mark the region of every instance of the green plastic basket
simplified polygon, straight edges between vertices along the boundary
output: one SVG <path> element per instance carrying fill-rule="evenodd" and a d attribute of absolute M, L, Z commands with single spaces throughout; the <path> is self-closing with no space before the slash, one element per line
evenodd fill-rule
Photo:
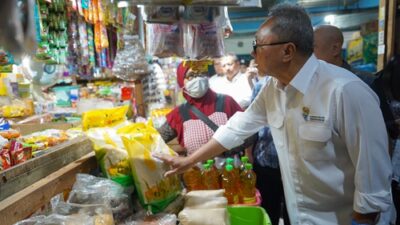
<path fill-rule="evenodd" d="M 231 225 L 271 225 L 271 223 L 269 217 L 265 211 L 262 207 L 252 206 L 228 206 L 228 210 L 230 218 Z"/>

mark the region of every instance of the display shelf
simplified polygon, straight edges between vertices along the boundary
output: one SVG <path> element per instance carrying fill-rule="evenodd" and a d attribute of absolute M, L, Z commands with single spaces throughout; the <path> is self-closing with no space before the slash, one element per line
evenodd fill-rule
<path fill-rule="evenodd" d="M 82 136 L 75 138 L 48 149 L 46 153 L 42 155 L 8 169 L 0 172 L 0 201 L 31 185 L 46 176 L 58 170 L 64 166 L 78 159 L 84 155 L 90 153 L 93 149 L 91 141 L 85 136 Z"/>
<path fill-rule="evenodd" d="M 97 164 L 94 152 L 91 152 L 51 173 L 28 187 L 12 195 L 0 202 L 0 214 L 1 216 L 0 225 L 11 225 L 30 216 L 50 201 L 52 197 L 60 193 L 70 190 L 75 181 L 77 173 L 87 173 L 97 167 Z"/>

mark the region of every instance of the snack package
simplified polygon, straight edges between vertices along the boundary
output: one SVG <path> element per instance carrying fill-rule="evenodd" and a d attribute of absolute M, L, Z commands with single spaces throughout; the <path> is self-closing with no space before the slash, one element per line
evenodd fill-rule
<path fill-rule="evenodd" d="M 115 222 L 121 222 L 123 221 L 132 214 L 133 210 L 130 203 L 129 195 L 132 190 L 127 189 L 115 182 L 111 180 L 103 178 L 97 177 L 87 174 L 77 174 L 76 181 L 70 193 L 67 201 L 68 203 L 85 204 L 106 204 L 110 206 Z"/>
<path fill-rule="evenodd" d="M 87 135 L 90 139 L 93 142 L 97 160 L 103 173 L 107 178 L 111 179 L 120 184 L 124 186 L 130 186 L 133 184 L 130 167 L 129 163 L 128 154 L 122 141 L 120 135 L 115 128 L 91 128 L 87 133 Z"/>
<path fill-rule="evenodd" d="M 10 149 L 9 154 L 10 152 L 11 165 L 14 166 L 18 164 L 22 163 L 32 158 L 32 147 L 29 146 L 25 147 L 19 142 L 15 140 L 12 140 L 10 143 Z"/>
<path fill-rule="evenodd" d="M 157 131 L 150 125 L 142 123 L 137 123 L 121 129 L 137 130 L 135 134 L 127 137 L 122 137 L 123 142 L 128 152 L 133 177 L 139 200 L 142 206 L 153 213 L 158 213 L 164 209 L 177 197 L 181 190 L 181 186 L 179 178 L 176 176 L 164 177 L 164 173 L 170 169 L 170 167 L 152 156 L 153 153 L 172 155 L 176 155 L 176 153 L 166 145 Z"/>
<path fill-rule="evenodd" d="M 32 146 L 32 150 L 34 151 L 47 149 L 49 147 L 55 146 L 68 140 L 69 138 L 66 132 L 62 130 L 52 129 L 47 129 L 47 130 L 36 132 L 26 136 L 21 137 L 21 141 L 26 144 Z"/>
<path fill-rule="evenodd" d="M 5 148 L 4 147 L 1 151 L 0 149 L 0 171 L 5 170 L 11 167 L 12 163 L 11 165 L 11 160 L 9 152 L 9 150 Z"/>
<path fill-rule="evenodd" d="M 0 136 L 1 136 L 6 139 L 14 139 L 20 137 L 20 132 L 16 130 L 12 129 L 9 129 L 5 130 L 0 130 Z"/>
<path fill-rule="evenodd" d="M 224 55 L 224 50 L 223 33 L 221 29 L 217 25 L 215 21 L 210 23 L 194 24 L 183 24 L 185 35 L 185 46 L 186 54 L 192 59 L 197 59 L 216 58 L 220 57 Z"/>
<path fill-rule="evenodd" d="M 218 16 L 219 11 L 218 7 L 198 6 L 187 6 L 189 7 L 185 7 L 185 10 L 183 14 L 183 21 L 186 23 L 198 23 L 196 24 L 202 23 L 206 23 L 214 21 L 215 17 Z"/>
<path fill-rule="evenodd" d="M 181 28 L 178 24 L 166 25 L 168 24 L 146 24 L 146 40 L 149 40 L 145 43 L 147 44 L 146 48 L 149 55 L 160 57 L 160 58 L 176 56 L 179 57 L 185 57 L 184 50 L 181 46 L 183 46 L 183 42 Z"/>
<path fill-rule="evenodd" d="M 149 23 L 167 23 L 178 22 L 179 20 L 179 6 L 146 6 L 142 7 L 142 13 L 144 21 L 148 22 Z"/>
<path fill-rule="evenodd" d="M 126 121 L 126 114 L 128 111 L 128 107 L 130 107 L 126 105 L 124 106 L 108 109 L 98 109 L 85 112 L 82 117 L 82 127 L 84 131 L 85 131 L 91 128 L 100 127 L 106 127 L 113 126 L 119 123 Z"/>

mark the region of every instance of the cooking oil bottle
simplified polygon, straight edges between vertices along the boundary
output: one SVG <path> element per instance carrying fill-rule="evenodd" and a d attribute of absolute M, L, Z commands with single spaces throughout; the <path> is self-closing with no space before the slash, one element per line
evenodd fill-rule
<path fill-rule="evenodd" d="M 228 204 L 238 204 L 239 202 L 239 197 L 240 195 L 238 185 L 238 177 L 236 177 L 236 173 L 234 173 L 234 169 L 232 164 L 227 164 L 223 173 L 222 180 L 222 188 L 225 189 L 225 196 L 228 200 Z"/>
<path fill-rule="evenodd" d="M 205 187 L 205 189 L 210 190 L 215 190 L 220 188 L 219 177 L 218 172 L 213 170 L 212 171 L 211 165 L 207 163 L 203 165 L 204 169 L 202 172 L 202 175 L 203 183 Z"/>
<path fill-rule="evenodd" d="M 200 165 L 195 165 L 195 166 L 186 171 L 183 175 L 183 180 L 188 192 L 194 190 L 204 190 L 205 188 L 203 184 L 202 177 L 202 172 L 199 166 Z"/>
<path fill-rule="evenodd" d="M 241 172 L 240 176 L 241 192 L 241 197 L 242 203 L 247 204 L 256 202 L 256 175 L 252 169 L 252 164 L 248 163 L 245 164 L 245 169 Z"/>

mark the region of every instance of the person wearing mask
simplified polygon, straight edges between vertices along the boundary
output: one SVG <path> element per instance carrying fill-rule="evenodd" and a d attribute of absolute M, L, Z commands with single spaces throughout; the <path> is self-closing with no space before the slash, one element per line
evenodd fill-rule
<path fill-rule="evenodd" d="M 225 124 L 229 118 L 233 116 L 237 112 L 242 110 L 238 104 L 234 101 L 232 97 L 214 93 L 209 87 L 208 79 L 206 73 L 197 72 L 182 63 L 178 66 L 177 73 L 177 82 L 180 88 L 183 88 L 183 95 L 189 105 L 194 106 L 218 126 Z M 183 108 L 184 104 L 175 107 L 167 116 L 167 120 L 158 130 L 161 136 L 166 143 L 177 137 L 178 143 L 185 149 L 187 154 L 191 154 L 211 139 L 214 132 L 209 126 L 190 111 L 185 111 Z"/>
<path fill-rule="evenodd" d="M 391 153 L 395 145 L 395 141 L 398 137 L 400 132 L 396 123 L 393 115 L 392 110 L 389 104 L 382 86 L 378 85 L 373 81 L 377 78 L 366 72 L 353 69 L 343 58 L 342 55 L 343 35 L 340 29 L 334 26 L 330 25 L 322 25 L 317 27 L 314 31 L 314 50 L 315 56 L 319 59 L 351 71 L 367 84 L 369 85 L 371 89 L 375 91 L 380 101 L 380 107 L 382 112 L 389 137 L 389 149 Z"/>
<path fill-rule="evenodd" d="M 259 73 L 272 76 L 251 105 L 245 112 L 237 112 L 225 125 L 220 127 L 209 142 L 188 157 L 180 157 L 164 155 L 154 155 L 173 167 L 165 175 L 180 173 L 191 167 L 195 163 L 219 154 L 242 143 L 245 138 L 260 130 L 264 125 L 269 125 L 278 154 L 285 194 L 285 198 L 291 224 L 339 225 L 356 224 L 388 224 L 387 214 L 393 203 L 390 190 L 392 167 L 387 149 L 388 145 L 387 135 L 377 96 L 367 85 L 349 71 L 317 59 L 313 53 L 313 29 L 310 19 L 304 9 L 298 5 L 284 3 L 272 7 L 266 20 L 256 32 L 252 55 L 255 59 Z"/>
<path fill-rule="evenodd" d="M 240 62 L 235 54 L 228 54 L 221 58 L 221 65 L 224 72 L 224 76 L 220 76 L 215 79 L 211 80 L 210 85 L 213 90 L 217 93 L 225 94 L 230 96 L 244 109 L 248 107 L 250 103 L 252 90 L 248 80 L 248 76 L 240 72 Z"/>

